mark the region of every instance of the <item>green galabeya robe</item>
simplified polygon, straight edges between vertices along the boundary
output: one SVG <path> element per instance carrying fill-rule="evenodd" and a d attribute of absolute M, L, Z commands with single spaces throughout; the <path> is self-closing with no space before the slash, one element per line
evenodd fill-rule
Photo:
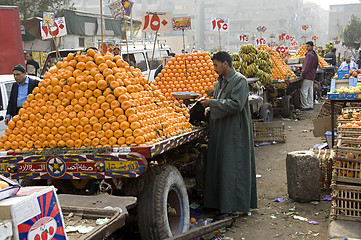
<path fill-rule="evenodd" d="M 247 212 L 252 208 L 257 208 L 256 172 L 255 167 L 254 146 L 251 115 L 248 100 L 249 89 L 247 81 L 244 76 L 234 71 L 223 81 L 226 81 L 225 86 L 221 89 L 222 78 L 220 77 L 216 83 L 214 89 L 213 99 L 210 99 L 209 141 L 208 148 L 208 154 L 206 163 L 205 180 L 204 207 L 219 209 L 219 213 L 242 212 Z"/>

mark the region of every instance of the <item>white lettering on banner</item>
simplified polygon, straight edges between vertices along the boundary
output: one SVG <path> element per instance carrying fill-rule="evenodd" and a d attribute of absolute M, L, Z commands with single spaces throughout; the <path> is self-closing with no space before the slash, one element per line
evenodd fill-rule
<path fill-rule="evenodd" d="M 211 18 L 211 30 L 214 31 L 223 31 L 227 32 L 229 29 L 229 19 L 227 18 Z"/>
<path fill-rule="evenodd" d="M 170 13 L 166 12 L 143 12 L 142 17 L 142 24 L 143 22 L 142 31 L 145 32 L 149 32 L 153 33 L 157 31 L 165 33 L 170 32 L 171 26 L 171 20 Z"/>
<path fill-rule="evenodd" d="M 66 25 L 64 17 L 56 18 L 54 22 L 54 27 L 48 27 L 42 24 L 44 23 L 40 22 L 40 27 L 42 40 L 50 39 L 53 37 L 58 37 L 65 36 L 67 33 Z"/>

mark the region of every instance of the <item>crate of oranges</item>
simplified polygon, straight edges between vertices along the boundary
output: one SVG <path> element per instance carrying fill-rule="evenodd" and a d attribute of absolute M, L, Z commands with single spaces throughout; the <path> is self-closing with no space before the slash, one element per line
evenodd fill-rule
<path fill-rule="evenodd" d="M 43 80 L 39 84 L 27 98 L 19 112 L 9 123 L 4 135 L 0 139 L 0 149 L 5 150 L 28 151 L 34 149 L 61 148 L 81 149 L 90 148 L 139 146 L 150 145 L 163 140 L 183 133 L 192 131 L 187 108 L 182 108 L 168 101 L 162 91 L 153 84 L 149 83 L 139 69 L 132 67 L 119 56 L 108 54 L 103 55 L 90 49 L 85 52 L 79 52 L 75 54 L 70 54 L 52 68 L 43 76 Z"/>
<path fill-rule="evenodd" d="M 361 120 L 357 121 L 354 121 L 342 123 L 339 123 L 337 129 L 339 136 L 346 137 L 355 138 L 359 138 L 361 135 Z"/>
<path fill-rule="evenodd" d="M 334 158 L 333 157 L 334 163 L 333 180 L 340 182 L 357 183 L 361 183 L 361 175 L 360 177 L 361 169 L 361 139 L 350 138 L 344 137 L 339 138 Z"/>

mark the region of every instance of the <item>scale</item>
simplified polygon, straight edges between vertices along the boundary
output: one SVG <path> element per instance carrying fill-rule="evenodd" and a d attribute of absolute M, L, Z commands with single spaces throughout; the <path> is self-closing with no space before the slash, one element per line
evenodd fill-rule
<path fill-rule="evenodd" d="M 193 101 L 191 100 L 198 98 L 200 94 L 192 92 L 171 92 L 172 96 L 178 100 L 183 100 L 184 104 L 187 106 L 189 106 Z"/>

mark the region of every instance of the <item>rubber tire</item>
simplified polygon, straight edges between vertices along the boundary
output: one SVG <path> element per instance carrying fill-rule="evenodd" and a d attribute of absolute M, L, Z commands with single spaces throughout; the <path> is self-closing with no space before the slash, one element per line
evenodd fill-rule
<path fill-rule="evenodd" d="M 300 91 L 296 91 L 292 96 L 292 98 L 293 102 L 292 100 L 295 109 L 299 109 L 301 108 L 300 95 Z"/>
<path fill-rule="evenodd" d="M 175 235 L 180 234 L 189 230 L 190 213 L 188 196 L 184 181 L 180 173 L 177 168 L 171 165 L 163 165 L 149 168 L 147 171 L 154 171 L 149 174 L 153 176 L 146 184 L 138 199 L 138 224 L 142 240 L 150 240 L 165 239 Z M 168 218 L 168 203 L 172 208 L 176 209 L 176 217 Z M 172 199 L 176 204 L 171 204 Z M 168 224 L 170 219 L 173 224 Z"/>
<path fill-rule="evenodd" d="M 262 104 L 259 110 L 259 118 L 263 120 L 265 122 L 272 122 L 273 118 L 273 108 L 271 104 L 269 103 L 265 103 L 263 104 Z"/>
<path fill-rule="evenodd" d="M 286 95 L 282 97 L 282 116 L 285 118 L 289 117 L 291 114 L 291 97 L 290 95 Z"/>

